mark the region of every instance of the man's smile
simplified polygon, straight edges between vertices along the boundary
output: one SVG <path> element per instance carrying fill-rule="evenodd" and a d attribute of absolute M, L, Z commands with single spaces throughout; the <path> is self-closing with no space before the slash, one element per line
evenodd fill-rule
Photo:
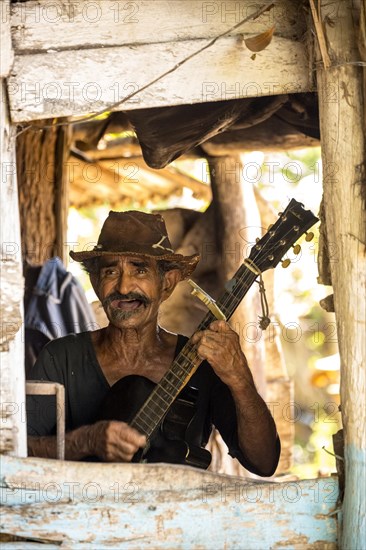
<path fill-rule="evenodd" d="M 129 311 L 137 309 L 142 305 L 144 305 L 142 301 L 137 299 L 126 300 L 116 299 L 110 303 L 110 306 L 114 309 L 120 309 L 125 311 Z"/>
<path fill-rule="evenodd" d="M 143 294 L 138 292 L 131 292 L 127 294 L 121 294 L 118 292 L 114 292 L 102 301 L 103 308 L 106 310 L 108 309 L 112 318 L 117 321 L 127 319 L 131 316 L 138 313 L 147 307 L 152 302 L 149 298 Z"/>

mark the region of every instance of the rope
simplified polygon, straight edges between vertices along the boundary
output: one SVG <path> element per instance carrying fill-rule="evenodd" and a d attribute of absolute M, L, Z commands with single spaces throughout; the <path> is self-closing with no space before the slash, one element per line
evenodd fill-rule
<path fill-rule="evenodd" d="M 243 263 L 247 268 L 255 274 L 259 276 L 259 281 L 255 281 L 259 284 L 259 289 L 261 304 L 262 314 L 259 318 L 259 325 L 262 330 L 266 330 L 270 323 L 269 313 L 269 309 L 262 273 L 256 265 L 250 258 L 246 258 Z"/>

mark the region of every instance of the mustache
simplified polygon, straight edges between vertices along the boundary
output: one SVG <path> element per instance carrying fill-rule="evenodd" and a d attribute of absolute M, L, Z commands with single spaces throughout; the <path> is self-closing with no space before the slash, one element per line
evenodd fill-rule
<path fill-rule="evenodd" d="M 135 292 L 131 292 L 126 294 L 122 294 L 118 292 L 113 293 L 107 297 L 101 302 L 103 307 L 107 307 L 109 305 L 115 300 L 136 300 L 140 301 L 143 305 L 147 305 L 151 303 L 151 300 L 146 296 L 142 294 Z"/>

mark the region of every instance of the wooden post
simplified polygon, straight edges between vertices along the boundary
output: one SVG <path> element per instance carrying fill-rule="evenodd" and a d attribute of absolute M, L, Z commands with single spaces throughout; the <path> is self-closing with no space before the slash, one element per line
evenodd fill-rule
<path fill-rule="evenodd" d="M 17 139 L 17 151 L 16 149 L 18 178 L 21 231 L 23 247 L 23 259 L 33 264 L 41 264 L 50 258 L 60 253 L 57 246 L 58 242 L 57 229 L 58 229 L 57 214 L 60 210 L 58 203 L 61 199 L 62 175 L 57 173 L 62 166 L 62 158 L 57 158 L 60 129 L 56 127 L 50 127 L 52 121 L 43 121 L 34 126 L 22 132 Z"/>
<path fill-rule="evenodd" d="M 295 431 L 294 414 L 294 381 L 288 374 L 281 342 L 281 332 L 277 323 L 272 323 L 263 334 L 265 350 L 266 401 L 274 417 L 281 442 L 281 454 L 279 464 L 276 471 L 277 475 L 281 473 L 288 472 L 292 465 Z M 275 221 L 277 213 L 263 197 L 259 191 L 255 189 L 255 195 L 263 227 L 267 228 Z M 271 317 L 278 318 L 274 288 L 275 270 L 269 270 L 264 273 L 263 278 Z M 289 412 L 290 418 L 285 413 Z"/>
<path fill-rule="evenodd" d="M 1 164 L 0 217 L 1 265 L 0 281 L 1 291 L 0 314 L 0 377 L 1 383 L 0 402 L 0 453 L 12 454 L 18 456 L 26 456 L 26 435 L 24 417 L 24 398 L 25 392 L 24 369 L 24 347 L 21 330 L 23 317 L 22 307 L 24 287 L 22 273 L 20 231 L 15 152 L 15 128 L 11 126 L 9 118 L 9 107 L 5 85 L 5 78 L 10 71 L 13 57 L 10 36 L 9 2 L 5 0 L 0 7 L 2 26 L 1 34 L 0 81 L 0 120 Z"/>
<path fill-rule="evenodd" d="M 365 233 L 366 214 L 365 209 L 365 129 L 361 124 L 363 109 L 363 79 L 357 43 L 359 32 L 358 15 L 351 0 L 344 0 L 336 3 L 321 2 L 321 13 L 331 65 L 328 69 L 324 69 L 319 55 L 317 76 L 320 108 L 320 124 L 322 144 L 324 199 L 324 205 L 327 239 L 334 253 L 330 254 L 330 270 L 334 293 L 334 299 L 341 364 L 341 403 L 345 437 L 345 458 L 346 480 L 343 513 L 342 549 L 363 549 L 365 532 L 366 410 L 366 392 L 365 331 L 366 315 L 365 298 L 366 278 Z"/>
<path fill-rule="evenodd" d="M 216 240 L 218 250 L 217 261 L 217 273 L 222 287 L 231 278 L 242 262 L 249 254 L 256 237 L 261 237 L 261 224 L 252 186 L 243 180 L 243 166 L 239 155 L 218 157 L 208 157 L 208 162 L 210 173 L 213 198 Z M 246 355 L 258 390 L 265 400 L 265 393 L 264 343 L 258 330 L 258 315 L 260 311 L 260 303 L 258 289 L 252 287 L 233 315 L 230 321 L 231 327 L 239 334 L 241 346 Z M 252 477 L 238 462 L 231 460 L 226 451 L 226 447 L 218 433 L 214 432 L 210 440 L 209 447 L 213 455 L 212 468 L 217 471 L 224 471 L 233 475 L 244 475 Z"/>
<path fill-rule="evenodd" d="M 211 181 L 215 214 L 216 241 L 219 248 L 218 261 L 218 272 L 221 278 L 222 285 L 232 277 L 243 261 L 249 254 L 251 248 L 257 237 L 261 237 L 261 223 L 252 185 L 243 180 L 243 166 L 239 156 L 231 156 L 229 157 L 217 157 L 208 159 L 211 177 Z M 260 315 L 260 300 L 256 284 L 251 289 L 230 320 L 230 325 L 239 334 L 241 345 L 247 356 L 259 392 L 265 397 L 264 354 L 264 346 L 258 328 L 258 315 Z"/>

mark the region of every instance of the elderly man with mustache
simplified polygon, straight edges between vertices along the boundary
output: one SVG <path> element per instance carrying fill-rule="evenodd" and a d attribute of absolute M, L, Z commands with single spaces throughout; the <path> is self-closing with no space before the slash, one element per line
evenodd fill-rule
<path fill-rule="evenodd" d="M 57 381 L 65 385 L 66 407 L 66 430 L 65 455 L 67 460 L 91 460 L 129 462 L 149 447 L 154 448 L 154 439 L 147 441 L 146 433 L 132 426 L 128 418 L 103 417 L 100 411 L 111 390 L 126 380 L 139 381 L 137 376 L 157 385 L 169 370 L 174 360 L 187 341 L 186 337 L 168 332 L 158 324 L 159 307 L 171 294 L 178 283 L 193 272 L 199 260 L 198 256 L 184 256 L 173 252 L 162 216 L 133 211 L 110 213 L 104 224 L 97 244 L 93 250 L 69 253 L 73 259 L 81 262 L 89 274 L 92 284 L 109 320 L 108 327 L 99 330 L 69 335 L 49 343 L 43 350 L 31 373 L 31 379 Z M 225 321 L 214 321 L 208 329 L 195 333 L 191 339 L 202 362 L 188 383 L 195 391 L 194 411 L 183 435 L 189 444 L 205 447 L 214 424 L 220 432 L 228 446 L 230 454 L 238 459 L 243 466 L 261 476 L 272 476 L 279 460 L 280 445 L 274 422 L 265 403 L 256 390 L 251 373 L 237 335 Z M 29 456 L 56 458 L 55 410 L 50 397 L 32 396 L 27 399 Z M 131 397 L 131 386 L 126 386 L 126 391 L 116 399 L 115 410 L 122 409 Z M 153 461 L 183 462 L 179 459 L 152 453 L 145 455 Z M 169 446 L 175 435 L 160 440 L 160 449 Z"/>

